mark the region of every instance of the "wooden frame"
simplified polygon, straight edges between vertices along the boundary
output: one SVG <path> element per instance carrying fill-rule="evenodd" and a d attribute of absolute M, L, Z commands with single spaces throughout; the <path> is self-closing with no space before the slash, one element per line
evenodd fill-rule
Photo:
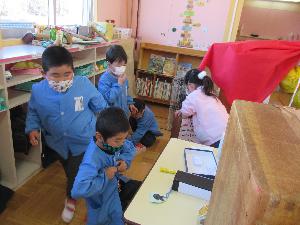
<path fill-rule="evenodd" d="M 237 33 L 241 15 L 243 6 L 244 6 L 244 0 L 231 0 L 230 6 L 226 23 L 225 30 L 224 34 L 223 41 L 227 42 L 228 41 L 235 41 Z"/>

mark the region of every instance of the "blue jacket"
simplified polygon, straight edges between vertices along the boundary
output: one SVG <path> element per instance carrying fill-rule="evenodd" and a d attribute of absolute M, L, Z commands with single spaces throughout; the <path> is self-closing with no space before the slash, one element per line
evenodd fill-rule
<path fill-rule="evenodd" d="M 69 152 L 74 156 L 79 155 L 85 151 L 91 139 L 95 134 L 96 113 L 107 107 L 107 104 L 103 97 L 86 77 L 74 76 L 73 85 L 64 93 L 60 93 L 53 90 L 48 84 L 46 79 L 32 86 L 32 94 L 29 103 L 29 107 L 27 115 L 25 132 L 28 133 L 34 130 L 42 130 L 46 140 L 46 143 L 61 156 L 67 160 Z M 78 104 L 80 105 L 78 110 Z"/>
<path fill-rule="evenodd" d="M 112 75 L 109 71 L 106 71 L 100 78 L 99 80 L 98 87 L 99 92 L 101 93 L 110 106 L 114 106 L 122 108 L 125 112 L 128 118 L 130 114 L 129 105 L 134 103 L 132 97 L 128 95 L 128 80 L 122 85 L 118 84 L 118 80 L 116 76 Z"/>
<path fill-rule="evenodd" d="M 72 189 L 71 194 L 74 199 L 85 198 L 86 200 L 88 212 L 87 225 L 123 225 L 123 214 L 118 189 L 118 180 L 116 176 L 110 180 L 106 177 L 105 169 L 117 165 L 116 161 L 120 159 L 124 160 L 129 168 L 135 153 L 135 148 L 131 142 L 127 140 L 125 141 L 122 149 L 113 155 L 107 154 L 98 147 L 93 140 L 92 140 L 85 153 L 83 160 L 81 164 Z"/>
<path fill-rule="evenodd" d="M 144 113 L 142 117 L 136 120 L 137 122 L 137 128 L 129 139 L 130 140 L 135 144 L 139 143 L 140 141 L 146 133 L 148 131 L 149 131 L 155 135 L 158 136 L 162 135 L 162 134 L 159 129 L 157 121 L 156 121 L 154 113 L 147 107 L 146 106 Z"/>

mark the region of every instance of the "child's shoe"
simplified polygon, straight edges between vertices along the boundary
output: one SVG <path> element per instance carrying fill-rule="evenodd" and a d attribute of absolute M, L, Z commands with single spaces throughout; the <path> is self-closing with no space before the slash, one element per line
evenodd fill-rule
<path fill-rule="evenodd" d="M 65 201 L 65 206 L 64 208 L 61 216 L 63 221 L 66 223 L 70 223 L 72 220 L 74 216 L 76 205 L 76 200 L 68 198 Z"/>

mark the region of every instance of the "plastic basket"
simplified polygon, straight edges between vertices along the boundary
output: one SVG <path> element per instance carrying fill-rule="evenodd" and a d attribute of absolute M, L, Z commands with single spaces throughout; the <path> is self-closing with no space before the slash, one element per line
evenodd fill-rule
<path fill-rule="evenodd" d="M 75 68 L 75 75 L 78 76 L 87 76 L 91 75 L 94 71 L 94 67 L 93 64 L 90 64 L 86 65 Z"/>

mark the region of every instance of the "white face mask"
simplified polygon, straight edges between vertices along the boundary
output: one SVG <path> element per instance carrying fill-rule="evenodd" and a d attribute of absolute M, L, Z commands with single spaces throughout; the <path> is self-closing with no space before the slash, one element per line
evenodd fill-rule
<path fill-rule="evenodd" d="M 49 86 L 54 90 L 61 93 L 64 92 L 65 92 L 72 86 L 73 82 L 73 77 L 71 80 L 59 81 L 55 81 L 47 79 L 48 81 Z"/>
<path fill-rule="evenodd" d="M 126 70 L 126 66 L 121 66 L 119 67 L 114 67 L 114 71 L 113 71 L 116 76 L 120 76 L 124 74 Z"/>

